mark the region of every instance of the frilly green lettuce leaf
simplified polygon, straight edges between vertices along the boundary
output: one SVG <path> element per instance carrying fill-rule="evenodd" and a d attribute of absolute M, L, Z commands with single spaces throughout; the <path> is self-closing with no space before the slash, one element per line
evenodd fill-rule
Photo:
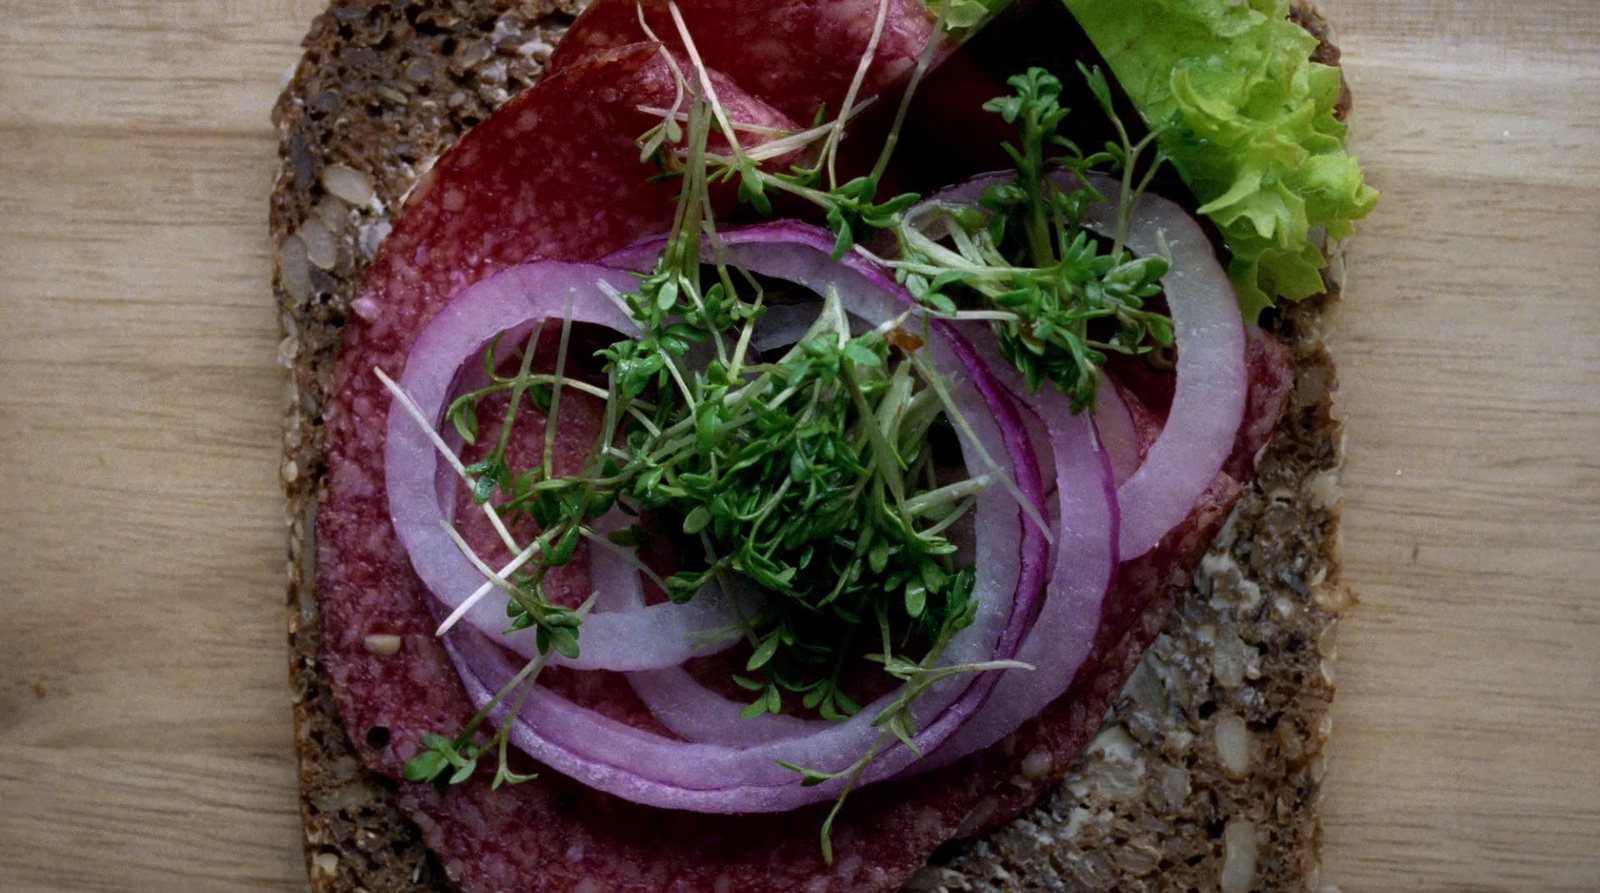
<path fill-rule="evenodd" d="M 1338 69 L 1309 61 L 1318 41 L 1288 18 L 1289 0 L 1064 0 L 1104 56 L 1127 94 L 1148 121 L 1170 125 L 1162 143 L 1177 170 L 1203 204 L 1198 210 L 1216 222 L 1233 254 L 1230 270 L 1246 319 L 1254 320 L 1277 299 L 1299 300 L 1323 291 L 1320 271 L 1327 263 L 1311 234 L 1319 227 L 1336 240 L 1350 235 L 1353 221 L 1371 212 L 1379 193 L 1364 184 L 1359 164 L 1344 149 L 1345 127 L 1332 114 L 1341 89 Z"/>

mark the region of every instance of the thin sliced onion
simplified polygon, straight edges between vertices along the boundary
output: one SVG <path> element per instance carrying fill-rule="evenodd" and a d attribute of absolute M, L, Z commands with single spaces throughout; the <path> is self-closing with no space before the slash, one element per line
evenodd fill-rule
<path fill-rule="evenodd" d="M 809 720 L 791 715 L 765 713 L 751 717 L 741 715 L 747 704 L 729 699 L 703 685 L 680 666 L 658 670 L 628 674 L 630 685 L 658 721 L 689 742 L 743 747 L 818 733 L 831 725 L 827 720 Z"/>
<path fill-rule="evenodd" d="M 875 701 L 854 718 L 805 735 L 738 746 L 686 743 L 617 723 L 535 686 L 511 730 L 513 743 L 544 763 L 597 789 L 650 805 L 713 812 L 777 812 L 839 796 L 844 778 L 806 788 L 800 775 L 776 764 L 780 759 L 823 772 L 843 771 L 870 750 L 882 733 L 872 722 L 894 695 Z M 973 624 L 953 637 L 942 657 L 943 663 L 970 663 L 1011 656 L 1020 644 L 1027 620 L 1037 614 L 1045 570 L 1045 539 L 1004 491 L 993 487 L 979 499 L 977 616 Z M 755 272 L 800 283 L 820 293 L 833 286 L 849 306 L 870 317 L 889 319 L 908 309 L 911 300 L 888 276 L 855 254 L 838 264 L 829 261 L 833 238 L 813 228 L 786 224 L 725 233 L 736 261 Z M 969 457 L 978 449 L 1009 464 L 1009 471 L 1025 498 L 1039 502 L 1039 473 L 1017 411 L 972 355 L 947 337 L 948 327 L 934 325 L 929 350 L 938 369 L 963 369 L 971 380 L 953 383 L 952 393 L 977 438 L 961 442 Z M 978 711 L 996 681 L 996 673 L 955 677 L 927 690 L 915 701 L 916 741 L 922 752 L 933 751 Z M 468 628 L 447 636 L 447 645 L 475 702 L 482 706 L 517 667 L 495 644 Z M 899 773 L 916 761 L 917 753 L 892 740 L 861 776 L 864 784 Z M 640 246 L 631 257 L 635 268 L 652 265 L 661 245 Z"/>
<path fill-rule="evenodd" d="M 625 290 L 637 281 L 626 273 L 593 265 L 543 262 L 512 268 L 466 289 L 427 326 L 410 353 L 400 385 L 430 426 L 441 424 L 462 363 L 479 355 L 493 337 L 506 330 L 528 331 L 530 322 L 569 314 L 573 322 L 596 324 L 628 334 L 638 334 L 637 325 L 601 293 L 600 282 Z M 397 400 L 389 415 L 385 451 L 386 482 L 392 522 L 418 576 L 448 612 L 458 610 L 485 582 L 485 577 L 459 549 L 448 534 L 454 501 L 440 497 L 441 458 L 429 432 Z M 688 658 L 712 650 L 703 647 L 705 635 L 730 625 L 731 612 L 726 601 L 707 597 L 683 605 L 663 604 L 622 612 L 597 611 L 583 621 L 580 658 L 551 661 L 586 669 L 645 670 L 678 665 Z M 538 654 L 533 629 L 500 635 L 507 624 L 508 595 L 494 588 L 468 608 L 463 619 L 530 659 Z M 638 587 L 638 574 L 613 576 L 607 585 Z"/>
<path fill-rule="evenodd" d="M 1117 490 L 1122 510 L 1120 540 L 1123 559 L 1135 558 L 1154 548 L 1166 533 L 1185 519 L 1229 456 L 1243 417 L 1249 381 L 1245 361 L 1245 333 L 1236 293 L 1202 228 L 1178 204 L 1146 192 L 1134 203 L 1124 242 L 1133 254 L 1166 256 L 1172 266 L 1161 282 L 1167 295 L 1177 349 L 1175 393 L 1166 423 L 1139 468 Z M 1114 236 L 1117 225 L 1115 209 L 1122 195 L 1121 183 L 1093 174 L 1090 179 L 1109 202 L 1091 204 L 1084 225 L 1106 237 Z M 1070 185 L 1070 175 L 1057 174 L 1058 185 Z"/>
<path fill-rule="evenodd" d="M 1038 617 L 1025 636 L 1015 658 L 1036 667 L 1033 671 L 1007 670 L 981 711 L 930 759 L 930 767 L 942 766 L 997 742 L 1063 694 L 1091 652 L 1102 614 L 1102 604 L 1120 560 L 1116 534 L 1118 523 L 1117 491 L 1109 454 L 1099 447 L 1092 417 L 1072 415 L 1067 397 L 1047 386 L 1038 393 L 1038 404 L 1052 444 L 1060 516 L 1048 593 Z"/>
<path fill-rule="evenodd" d="M 627 673 L 629 683 L 657 720 L 689 742 L 745 746 L 821 731 L 826 722 L 806 720 L 791 715 L 765 713 L 751 717 L 741 715 L 746 705 L 728 699 L 699 683 L 683 667 L 676 666 L 656 670 Z M 642 588 L 637 584 L 638 570 L 619 561 L 595 562 L 593 572 L 595 585 L 603 600 L 596 605 L 620 611 L 642 608 L 645 604 Z M 602 572 L 611 575 L 634 575 L 635 585 L 603 586 L 599 578 Z M 737 586 L 743 582 L 751 591 L 759 588 L 749 582 L 730 578 L 728 584 Z M 752 601 L 759 593 L 738 592 L 742 600 Z M 706 586 L 720 586 L 720 581 L 715 579 Z"/>
<path fill-rule="evenodd" d="M 1140 465 L 1140 438 L 1129 410 L 1122 396 L 1120 385 L 1109 378 L 1097 392 L 1094 414 L 1097 437 L 1111 463 L 1117 485 L 1124 483 Z"/>

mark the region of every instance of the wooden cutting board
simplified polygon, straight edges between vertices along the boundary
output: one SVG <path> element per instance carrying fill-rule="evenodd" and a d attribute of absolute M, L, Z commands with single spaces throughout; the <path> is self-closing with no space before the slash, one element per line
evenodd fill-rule
<path fill-rule="evenodd" d="M 0 888 L 9 891 L 303 890 L 283 625 L 285 537 L 278 480 L 280 372 L 265 210 L 277 152 L 267 113 L 319 3 L 314 0 L 0 0 L 0 464 Z M 1352 143 L 1386 198 L 1349 249 L 1349 292 L 1334 335 L 1349 416 L 1344 577 L 1363 598 L 1343 629 L 1333 762 L 1327 785 L 1325 879 L 1347 891 L 1600 891 L 1600 3 L 1592 1 L 1329 0 L 1358 100 Z"/>

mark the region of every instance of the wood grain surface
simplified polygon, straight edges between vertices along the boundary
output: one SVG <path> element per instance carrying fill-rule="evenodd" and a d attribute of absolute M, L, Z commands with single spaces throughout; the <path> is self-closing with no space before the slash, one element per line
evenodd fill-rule
<path fill-rule="evenodd" d="M 0 891 L 303 891 L 282 610 L 285 537 L 278 478 L 280 377 L 265 210 L 277 151 L 267 112 L 318 4 L 312 0 L 0 0 L 0 597 Z M 1342 630 L 1333 763 L 1327 785 L 1325 881 L 1355 891 L 1600 891 L 1600 3 L 1589 0 L 1328 0 L 1358 100 L 1352 140 L 1385 200 L 1349 248 L 1349 289 L 1335 336 L 1349 417 L 1344 576 L 1363 599 Z"/>

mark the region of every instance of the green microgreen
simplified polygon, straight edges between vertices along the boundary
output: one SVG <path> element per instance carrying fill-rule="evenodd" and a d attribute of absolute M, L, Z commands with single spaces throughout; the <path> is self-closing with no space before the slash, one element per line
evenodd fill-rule
<path fill-rule="evenodd" d="M 1166 158 L 1159 146 L 1160 126 L 1135 142 L 1113 108 L 1109 84 L 1100 70 L 1080 67 L 1080 73 L 1120 139 L 1089 155 L 1058 131 L 1070 112 L 1059 104 L 1063 85 L 1057 76 L 1037 66 L 1008 80 L 1011 91 L 984 106 L 1017 128 L 1019 143 L 1004 146 L 1016 166 L 1015 177 L 990 187 L 978 207 L 935 208 L 907 215 L 920 198 L 909 193 L 877 201 L 882 165 L 871 174 L 825 189 L 816 167 L 771 174 L 753 165 L 738 171 L 749 194 L 772 188 L 808 201 L 821 209 L 834 236 L 836 257 L 886 231 L 896 237 L 897 256 L 887 261 L 911 293 L 939 315 L 991 321 L 1003 354 L 1016 365 L 1031 389 L 1048 381 L 1070 397 L 1075 412 L 1091 407 L 1109 353 L 1142 353 L 1172 343 L 1171 320 L 1144 305 L 1159 293 L 1168 264 L 1158 256 L 1136 258 L 1122 247 L 1131 208 Z M 1083 227 L 1088 202 L 1102 199 L 1083 176 L 1094 168 L 1120 173 L 1124 186 L 1117 210 L 1117 226 L 1109 245 Z M 723 178 L 740 161 L 710 156 Z M 1070 173 L 1078 188 L 1062 189 L 1052 173 Z"/>
<path fill-rule="evenodd" d="M 878 615 L 882 650 L 866 657 L 882 665 L 884 671 L 903 683 L 896 697 L 873 718 L 873 726 L 883 730 L 870 749 L 851 764 L 837 771 L 822 771 L 783 761 L 779 764 L 800 774 L 803 786 L 814 786 L 841 779 L 844 783 L 820 830 L 820 843 L 826 863 L 832 864 L 831 829 L 846 800 L 865 772 L 891 742 L 897 740 L 920 758 L 920 750 L 915 740 L 918 733 L 913 708 L 919 698 L 933 685 L 958 675 L 1016 669 L 1031 671 L 1032 665 L 1012 660 L 992 661 L 963 664 L 940 664 L 943 650 L 955 633 L 971 623 L 977 605 L 969 599 L 976 581 L 970 568 L 962 571 L 951 582 L 957 598 L 966 608 L 946 616 L 945 624 L 934 637 L 934 644 L 922 658 L 914 659 L 896 653 L 893 646 L 895 639 L 886 615 Z"/>
<path fill-rule="evenodd" d="M 431 783 L 442 792 L 451 786 L 464 783 L 475 774 L 480 757 L 492 751 L 496 754 L 496 771 L 491 785 L 494 790 L 505 784 L 518 784 L 537 778 L 536 773 L 520 774 L 510 769 L 508 748 L 509 734 L 513 720 L 521 711 L 540 673 L 550 657 L 550 647 L 541 645 L 539 656 L 527 664 L 465 724 L 460 732 L 452 737 L 427 733 L 419 738 L 423 749 L 402 768 L 402 775 L 406 780 Z M 488 742 L 478 743 L 478 729 L 513 691 L 519 692 Z M 570 613 L 579 621 L 592 607 L 594 600 L 593 595 L 585 604 Z"/>

